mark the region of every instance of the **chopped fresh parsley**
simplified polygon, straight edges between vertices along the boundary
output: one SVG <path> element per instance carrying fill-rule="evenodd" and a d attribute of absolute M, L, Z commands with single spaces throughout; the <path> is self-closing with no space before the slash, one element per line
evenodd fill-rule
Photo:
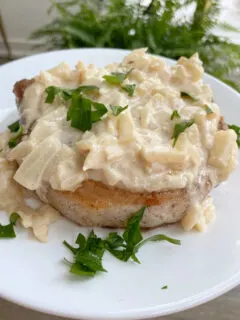
<path fill-rule="evenodd" d="M 168 286 L 166 284 L 164 287 L 163 285 L 161 289 L 164 290 L 168 289 Z"/>
<path fill-rule="evenodd" d="M 75 91 L 76 91 L 80 93 L 82 92 L 83 93 L 87 93 L 97 91 L 99 91 L 99 87 L 98 87 L 94 85 L 85 85 L 78 87 L 79 88 L 72 90 Z"/>
<path fill-rule="evenodd" d="M 14 229 L 14 225 L 15 225 L 20 216 L 15 212 L 13 212 L 10 217 L 10 222 L 9 224 L 4 226 L 0 224 L 0 238 L 15 238 L 16 236 Z"/>
<path fill-rule="evenodd" d="M 134 93 L 136 86 L 136 84 L 125 84 L 127 85 L 123 85 L 121 88 L 128 93 L 128 96 L 132 97 Z"/>
<path fill-rule="evenodd" d="M 14 148 L 20 141 L 20 139 L 23 134 L 24 127 L 18 123 L 19 124 L 15 123 L 8 126 L 10 127 L 10 131 L 15 133 L 13 137 L 9 140 L 8 144 L 9 148 Z M 15 130 L 18 128 L 18 129 L 16 132 Z"/>
<path fill-rule="evenodd" d="M 91 129 L 92 127 L 92 123 L 94 123 L 100 120 L 101 120 L 102 116 L 108 112 L 108 110 L 104 104 L 98 103 L 91 100 L 80 95 L 76 92 L 72 93 L 72 98 L 70 106 L 67 113 L 67 121 L 71 121 L 71 126 L 80 130 L 84 132 Z"/>
<path fill-rule="evenodd" d="M 237 135 L 237 141 L 236 139 L 239 149 L 240 147 L 240 127 L 236 125 L 228 125 L 228 128 L 234 130 Z"/>
<path fill-rule="evenodd" d="M 165 240 L 171 243 L 179 245 L 182 243 L 179 240 L 171 238 L 161 234 L 153 236 L 143 240 L 143 238 L 140 229 L 140 223 L 145 211 L 145 206 L 135 213 L 129 219 L 124 233 L 121 235 L 116 232 L 110 232 L 106 238 L 107 239 L 100 239 L 92 230 L 87 238 L 80 233 L 77 238 L 76 243 L 79 246 L 73 247 L 65 241 L 63 243 L 72 253 L 74 256 L 74 262 L 70 264 L 70 272 L 76 275 L 93 277 L 98 271 L 102 272 L 106 272 L 106 270 L 102 264 L 102 260 L 105 250 L 109 251 L 114 256 L 118 259 L 126 262 L 131 258 L 134 262 L 141 263 L 136 256 L 137 251 L 148 241 L 161 241 Z"/>
<path fill-rule="evenodd" d="M 110 232 L 108 235 L 108 236 L 105 241 L 106 245 L 110 247 L 111 249 L 115 249 L 121 247 L 125 247 L 124 241 L 123 237 L 118 234 L 116 233 L 118 232 Z"/>
<path fill-rule="evenodd" d="M 114 116 L 118 116 L 120 113 L 128 108 L 128 105 L 124 107 L 118 106 L 114 106 L 110 105 L 110 107 Z"/>
<path fill-rule="evenodd" d="M 108 83 L 113 84 L 120 84 L 125 80 L 127 75 L 126 73 L 113 72 L 109 75 L 104 75 L 103 77 Z"/>
<path fill-rule="evenodd" d="M 172 134 L 172 139 L 174 139 L 173 143 L 173 147 L 174 147 L 179 136 L 179 135 L 192 125 L 194 122 L 194 120 L 189 120 L 191 121 L 184 121 L 180 123 L 175 124 L 174 129 L 173 136 Z"/>
<path fill-rule="evenodd" d="M 97 237 L 93 230 L 91 231 L 87 239 L 81 234 L 78 235 L 76 242 L 78 244 L 78 248 L 74 248 L 65 241 L 62 243 L 74 254 L 75 262 L 71 265 L 70 272 L 77 275 L 94 276 L 97 271 L 106 272 L 102 265 L 102 258 L 105 250 L 104 246 L 104 242 L 101 238 Z"/>
<path fill-rule="evenodd" d="M 18 119 L 17 121 L 16 121 L 8 126 L 8 129 L 12 132 L 17 132 L 18 131 L 20 127 L 20 123 Z"/>
<path fill-rule="evenodd" d="M 108 83 L 118 85 L 122 84 L 122 82 L 126 79 L 129 74 L 133 69 L 130 69 L 127 73 L 115 72 L 113 72 L 109 75 L 104 75 L 103 77 Z"/>
<path fill-rule="evenodd" d="M 91 118 L 91 101 L 88 99 L 76 93 L 75 92 L 72 96 L 72 101 L 67 113 L 67 121 L 71 121 L 71 127 L 79 129 L 84 132 L 91 129 L 92 125 Z"/>
<path fill-rule="evenodd" d="M 205 103 L 204 107 L 205 111 L 206 111 L 207 115 L 213 114 L 214 113 L 211 108 L 207 105 Z"/>
<path fill-rule="evenodd" d="M 56 97 L 57 96 L 66 101 L 67 101 L 71 99 L 73 94 L 76 93 L 87 93 L 87 92 L 99 90 L 100 89 L 96 86 L 92 85 L 87 86 L 85 85 L 83 86 L 81 86 L 75 89 L 65 89 L 53 86 L 50 86 L 46 88 L 46 91 L 47 95 L 45 101 L 45 102 L 50 104 L 53 103 Z"/>
<path fill-rule="evenodd" d="M 186 92 L 181 92 L 181 97 L 184 98 L 189 98 L 193 100 L 194 101 L 200 100 L 190 94 Z"/>
<path fill-rule="evenodd" d="M 163 234 L 157 234 L 143 240 L 139 243 L 138 244 L 135 248 L 135 254 L 140 248 L 141 247 L 148 242 L 161 241 L 166 241 L 173 244 L 178 245 L 182 244 L 181 243 L 181 241 L 177 239 L 171 238 Z"/>
<path fill-rule="evenodd" d="M 174 110 L 171 115 L 170 119 L 173 120 L 175 118 L 180 118 L 180 116 L 177 110 Z"/>
<path fill-rule="evenodd" d="M 99 103 L 92 100 L 83 95 L 85 93 L 91 91 L 98 90 L 98 87 L 89 85 L 90 86 L 82 86 L 75 89 L 64 89 L 52 86 L 48 87 L 46 90 L 47 96 L 45 102 L 48 103 L 52 103 L 56 96 L 60 96 L 63 100 L 67 101 L 70 100 L 68 109 L 67 114 L 67 121 L 71 121 L 71 127 L 78 129 L 84 132 L 92 128 L 92 124 L 101 120 L 104 115 L 108 112 L 108 108 L 102 103 Z M 116 116 L 126 109 L 128 106 L 123 107 L 119 106 L 110 106 L 113 113 Z M 14 141 L 11 143 L 14 144 Z"/>

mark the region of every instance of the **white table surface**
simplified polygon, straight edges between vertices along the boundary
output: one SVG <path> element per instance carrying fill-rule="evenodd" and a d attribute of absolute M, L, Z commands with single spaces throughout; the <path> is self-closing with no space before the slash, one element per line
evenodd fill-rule
<path fill-rule="evenodd" d="M 178 313 L 173 315 L 157 318 L 155 319 L 168 320 L 240 320 L 240 285 L 238 287 L 218 298 L 212 301 L 193 309 Z M 0 299 L 0 320 L 60 320 L 64 318 L 44 314 L 18 306 L 2 299 Z M 230 22 L 240 29 L 240 0 L 222 0 L 223 6 L 223 10 L 221 16 L 222 20 Z M 228 36 L 235 42 L 240 43 L 240 33 L 229 33 Z"/>

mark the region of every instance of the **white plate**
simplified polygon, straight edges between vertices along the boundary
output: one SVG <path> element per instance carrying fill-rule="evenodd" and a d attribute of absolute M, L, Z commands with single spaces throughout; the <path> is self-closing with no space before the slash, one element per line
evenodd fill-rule
<path fill-rule="evenodd" d="M 185 233 L 179 226 L 163 227 L 147 233 L 153 234 L 159 232 L 173 236 L 182 240 L 182 246 L 178 247 L 167 243 L 151 243 L 142 248 L 138 255 L 143 264 L 122 263 L 108 254 L 104 255 L 104 266 L 109 272 L 100 274 L 92 279 L 85 279 L 77 278 L 68 273 L 68 268 L 62 262 L 63 257 L 69 257 L 68 250 L 60 243 L 65 239 L 72 244 L 78 232 L 88 233 L 89 229 L 80 227 L 63 219 L 50 227 L 50 243 L 42 244 L 33 239 L 27 231 L 21 227 L 17 227 L 17 238 L 13 240 L 0 240 L 0 296 L 19 304 L 44 312 L 73 318 L 96 319 L 137 319 L 169 314 L 195 306 L 210 300 L 227 291 L 240 283 L 240 229 L 239 196 L 240 166 L 226 183 L 224 183 L 213 192 L 217 215 L 216 221 L 210 226 L 205 234 L 194 232 Z M 98 49 L 80 49 L 46 53 L 22 59 L 5 65 L 0 68 L 0 86 L 1 108 L 0 119 L 2 123 L 1 130 L 16 117 L 14 96 L 11 92 L 14 82 L 20 79 L 31 77 L 36 74 L 42 69 L 48 69 L 64 60 L 73 65 L 80 59 L 85 63 L 93 63 L 100 66 L 116 61 L 120 61 L 127 52 L 122 50 Z M 204 80 L 212 86 L 215 101 L 219 104 L 228 123 L 240 124 L 240 96 L 233 90 L 212 77 L 206 75 Z M 8 220 L 6 214 L 0 212 L 0 221 L 5 224 Z M 99 235 L 106 235 L 109 230 L 95 229 Z M 164 284 L 168 285 L 168 290 L 160 290 Z"/>

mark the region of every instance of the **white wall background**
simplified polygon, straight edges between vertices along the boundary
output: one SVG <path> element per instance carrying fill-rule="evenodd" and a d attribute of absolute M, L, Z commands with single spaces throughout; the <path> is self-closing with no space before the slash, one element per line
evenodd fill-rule
<path fill-rule="evenodd" d="M 47 23 L 52 18 L 47 16 L 47 9 L 50 5 L 50 0 L 0 0 L 0 9 L 9 41 L 14 56 L 22 56 L 30 53 L 31 44 L 29 42 L 28 37 L 33 30 Z M 223 8 L 221 19 L 229 22 L 240 28 L 240 0 L 221 0 Z M 240 34 L 229 34 L 233 41 L 240 42 Z M 0 55 L 6 54 L 2 41 L 0 38 Z"/>
<path fill-rule="evenodd" d="M 42 26 L 47 23 L 50 19 L 47 14 L 47 10 L 50 5 L 50 0 L 0 0 L 0 9 L 8 39 L 13 52 L 13 56 L 17 56 L 26 54 L 30 47 L 28 38 L 31 32 L 35 29 Z M 0 38 L 0 55 L 3 55 L 5 51 L 2 41 Z"/>

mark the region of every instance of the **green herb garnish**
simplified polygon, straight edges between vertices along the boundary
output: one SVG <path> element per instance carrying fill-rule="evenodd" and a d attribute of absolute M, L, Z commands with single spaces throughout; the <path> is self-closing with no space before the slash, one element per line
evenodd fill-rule
<path fill-rule="evenodd" d="M 240 147 L 240 127 L 236 125 L 228 125 L 228 128 L 234 130 L 237 135 L 237 141 L 236 139 L 239 149 Z"/>
<path fill-rule="evenodd" d="M 136 86 L 136 84 L 126 84 L 128 85 L 123 85 L 121 88 L 128 93 L 128 96 L 132 97 L 134 93 Z"/>
<path fill-rule="evenodd" d="M 135 254 L 140 248 L 141 247 L 148 242 L 161 241 L 166 241 L 173 244 L 178 245 L 182 244 L 181 243 L 181 241 L 176 239 L 171 238 L 163 234 L 157 234 L 143 240 L 139 243 L 138 244 L 135 248 Z"/>
<path fill-rule="evenodd" d="M 140 229 L 140 223 L 146 207 L 143 207 L 129 218 L 126 228 L 122 236 L 116 232 L 110 232 L 105 240 L 97 237 L 93 230 L 91 231 L 87 239 L 80 233 L 77 238 L 76 243 L 79 247 L 73 247 L 65 241 L 62 243 L 74 254 L 74 262 L 70 264 L 70 272 L 77 275 L 84 276 L 89 276 L 91 277 L 95 275 L 97 271 L 106 272 L 106 270 L 102 264 L 102 259 L 105 251 L 108 251 L 118 259 L 126 262 L 131 258 L 134 262 L 141 263 L 136 256 L 137 251 L 146 243 L 150 241 L 161 241 L 165 240 L 173 244 L 180 245 L 180 241 L 161 234 L 149 237 L 143 240 L 143 238 Z"/>
<path fill-rule="evenodd" d="M 177 110 L 174 110 L 172 113 L 172 114 L 170 118 L 172 120 L 175 118 L 180 118 L 180 116 Z"/>
<path fill-rule="evenodd" d="M 71 265 L 70 272 L 77 275 L 94 276 L 97 271 L 101 271 L 106 272 L 102 265 L 102 258 L 105 250 L 104 245 L 104 241 L 100 238 L 95 235 L 94 231 L 91 231 L 87 239 L 81 234 L 78 235 L 76 242 L 78 244 L 78 248 L 74 248 L 65 241 L 62 243 L 74 254 L 75 262 Z"/>
<path fill-rule="evenodd" d="M 103 77 L 108 83 L 113 84 L 121 84 L 126 78 L 126 73 L 123 73 L 113 72 L 109 75 L 104 75 Z"/>
<path fill-rule="evenodd" d="M 128 108 L 128 105 L 124 107 L 118 106 L 114 106 L 110 105 L 110 107 L 114 116 L 117 116 L 122 112 Z"/>
<path fill-rule="evenodd" d="M 111 74 L 109 75 L 104 75 L 103 77 L 108 83 L 117 85 L 122 84 L 122 83 L 127 77 L 133 69 L 130 69 L 129 71 L 125 73 L 117 72 L 111 72 Z"/>
<path fill-rule="evenodd" d="M 194 120 L 189 120 L 191 121 L 184 121 L 180 123 L 176 124 L 175 123 L 174 129 L 173 136 L 172 134 L 172 139 L 174 139 L 173 143 L 173 147 L 174 147 L 179 136 L 179 135 L 192 125 L 194 122 Z"/>
<path fill-rule="evenodd" d="M 4 226 L 0 224 L 0 238 L 15 238 L 16 236 L 14 229 L 14 225 L 15 225 L 20 216 L 15 212 L 13 212 L 10 217 L 10 222 L 9 224 Z"/>
<path fill-rule="evenodd" d="M 84 97 L 76 92 L 72 93 L 71 103 L 67 113 L 67 121 L 71 121 L 71 126 L 80 130 L 84 132 L 91 129 L 92 127 L 92 123 L 94 123 L 100 120 L 101 120 L 102 116 L 108 112 L 108 110 L 104 104 L 98 103 Z"/>
<path fill-rule="evenodd" d="M 14 148 L 20 141 L 20 139 L 23 134 L 24 127 L 18 123 L 17 125 L 17 122 L 9 126 L 10 128 L 11 126 L 11 132 L 15 132 L 14 136 L 9 140 L 8 144 L 9 148 Z M 12 130 L 16 130 L 17 126 L 18 128 L 18 130 L 16 131 L 12 131 Z"/>
<path fill-rule="evenodd" d="M 207 115 L 213 114 L 214 113 L 211 108 L 207 105 L 205 103 L 204 107 L 205 111 L 206 111 Z"/>
<path fill-rule="evenodd" d="M 87 86 L 85 85 L 86 86 L 81 86 L 75 89 L 65 89 L 53 86 L 50 86 L 46 88 L 46 91 L 47 95 L 45 101 L 47 103 L 51 104 L 55 100 L 56 96 L 58 96 L 62 99 L 66 101 L 70 100 L 71 99 L 73 94 L 76 93 L 85 93 L 98 90 L 100 89 L 96 86 L 92 85 Z"/>
<path fill-rule="evenodd" d="M 161 288 L 163 290 L 168 289 L 168 286 L 166 285 Z"/>
<path fill-rule="evenodd" d="M 18 119 L 17 121 L 16 121 L 8 126 L 8 129 L 12 132 L 17 132 L 18 131 L 20 127 L 20 123 Z"/>
<path fill-rule="evenodd" d="M 116 233 L 118 232 L 110 232 L 108 235 L 108 236 L 105 241 L 107 246 L 108 246 L 112 249 L 115 249 L 121 247 L 126 247 L 125 243 L 124 245 L 124 241 L 123 237 L 118 234 Z"/>
<path fill-rule="evenodd" d="M 181 97 L 184 98 L 189 98 L 193 100 L 193 101 L 197 101 L 200 100 L 194 97 L 190 94 L 186 92 L 181 92 Z"/>
<path fill-rule="evenodd" d="M 70 105 L 68 109 L 67 116 L 67 121 L 71 121 L 71 127 L 78 129 L 84 132 L 92 128 L 92 124 L 101 120 L 104 115 L 108 112 L 108 108 L 104 104 L 96 102 L 84 96 L 83 94 L 89 91 L 98 90 L 99 88 L 95 86 L 82 86 L 75 89 L 69 90 L 51 86 L 46 89 L 47 96 L 45 102 L 49 103 L 53 102 L 56 96 L 60 96 L 62 99 L 66 101 L 70 100 Z M 129 107 L 127 106 L 123 107 L 119 106 L 110 106 L 113 113 L 116 116 Z"/>

